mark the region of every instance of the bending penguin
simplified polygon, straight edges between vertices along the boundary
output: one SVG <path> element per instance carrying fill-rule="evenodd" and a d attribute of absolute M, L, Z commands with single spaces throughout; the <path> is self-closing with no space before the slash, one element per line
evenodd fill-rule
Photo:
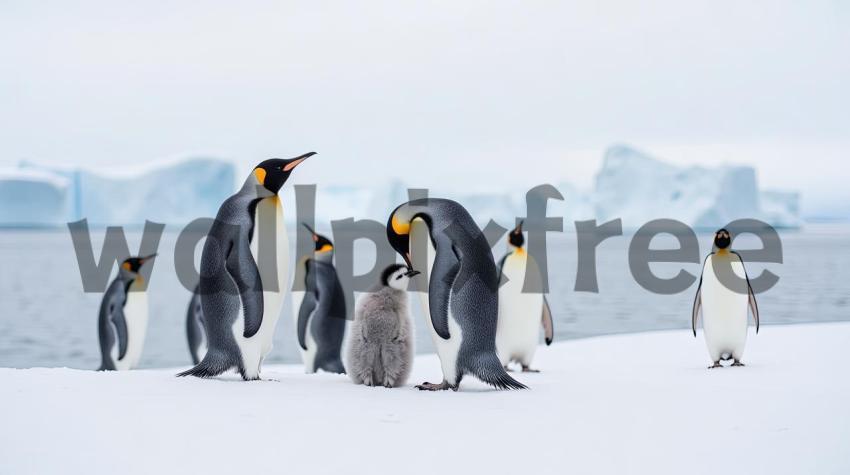
<path fill-rule="evenodd" d="M 347 354 L 348 374 L 354 383 L 369 386 L 399 387 L 405 384 L 412 368 L 414 349 L 414 337 L 408 309 L 407 290 L 410 278 L 420 273 L 404 265 L 393 264 L 382 272 L 380 285 L 362 296 L 358 301 Z"/>
<path fill-rule="evenodd" d="M 721 229 L 716 232 L 714 239 L 714 250 L 705 260 L 692 311 L 692 327 L 695 338 L 697 322 L 700 312 L 703 316 L 703 330 L 709 354 L 713 364 L 709 368 L 721 368 L 721 361 L 733 360 L 732 366 L 743 366 L 742 358 L 746 342 L 748 326 L 748 307 L 753 316 L 757 334 L 759 329 L 759 311 L 753 290 L 750 284 L 740 255 L 729 249 L 733 237 L 727 229 Z"/>
<path fill-rule="evenodd" d="M 284 224 L 282 204 L 277 194 L 295 168 L 314 153 L 313 152 L 291 159 L 268 159 L 257 165 L 240 190 L 222 204 L 205 242 L 201 257 L 199 293 L 206 331 L 208 350 L 199 364 L 177 376 L 213 377 L 235 368 L 245 380 L 259 380 L 262 362 L 271 350 L 273 335 L 285 294 L 289 271 L 288 240 Z M 258 256 L 258 249 L 264 254 Z"/>
<path fill-rule="evenodd" d="M 202 306 L 200 296 L 199 285 L 197 285 L 192 294 L 187 311 L 186 324 L 187 337 L 190 353 L 194 365 L 196 365 L 202 360 L 206 353 L 207 347 Z"/>
<path fill-rule="evenodd" d="M 551 310 L 542 291 L 542 277 L 537 263 L 523 248 L 525 240 L 522 231 L 522 221 L 508 235 L 508 245 L 510 250 L 499 263 L 500 283 L 504 275 L 508 280 L 499 288 L 499 314 L 496 341 L 497 354 L 503 366 L 507 367 L 510 362 L 520 363 L 523 372 L 539 372 L 530 367 L 538 345 L 541 324 L 545 332 L 545 344 L 550 345 L 553 340 L 553 324 Z M 523 291 L 528 286 L 529 291 Z"/>
<path fill-rule="evenodd" d="M 333 263 L 334 249 L 332 242 L 324 236 L 318 234 L 307 225 L 303 224 L 311 234 L 315 245 L 313 256 L 299 261 L 298 278 L 303 275 L 304 291 L 293 295 L 293 309 L 299 346 L 306 373 L 314 373 L 320 369 L 326 372 L 342 374 L 346 372 L 340 355 L 344 336 L 346 321 L 346 306 L 344 294 Z"/>
<path fill-rule="evenodd" d="M 424 383 L 416 387 L 422 390 L 456 390 L 464 375 L 470 374 L 498 389 L 522 389 L 527 387 L 508 375 L 497 357 L 495 344 L 498 313 L 498 278 L 496 266 L 488 242 L 467 211 L 459 204 L 451 200 L 430 198 L 415 200 L 402 204 L 391 213 L 387 225 L 387 234 L 390 244 L 403 258 L 409 268 L 415 269 L 411 262 L 415 259 L 427 267 L 429 281 L 426 292 L 420 292 L 431 335 L 441 362 L 443 378 L 441 384 Z"/>
<path fill-rule="evenodd" d="M 99 312 L 98 330 L 102 361 L 99 370 L 128 370 L 137 366 L 143 348 L 148 318 L 148 303 L 145 282 L 139 272 L 142 266 L 157 255 L 153 254 L 145 257 L 131 257 L 122 262 L 117 276 L 107 289 L 102 300 Z"/>

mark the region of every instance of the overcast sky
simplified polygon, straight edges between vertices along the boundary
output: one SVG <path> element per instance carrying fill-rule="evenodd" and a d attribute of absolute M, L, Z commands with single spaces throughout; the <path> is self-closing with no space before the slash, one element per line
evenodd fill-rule
<path fill-rule="evenodd" d="M 588 187 L 605 146 L 623 141 L 675 163 L 740 163 L 757 165 L 763 186 L 801 189 L 807 214 L 849 212 L 850 203 L 850 1 L 693 2 L 329 2 L 131 2 L 0 1 L 0 163 L 10 164 L 24 158 L 53 163 L 126 166 L 187 153 L 205 153 L 250 162 L 273 156 L 293 156 L 313 149 L 321 154 L 299 173 L 299 182 L 373 182 L 399 177 L 416 184 L 521 186 L 566 180 Z"/>

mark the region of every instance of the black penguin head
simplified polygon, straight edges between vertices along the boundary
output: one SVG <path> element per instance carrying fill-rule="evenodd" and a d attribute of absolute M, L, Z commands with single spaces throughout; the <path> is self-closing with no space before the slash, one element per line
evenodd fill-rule
<path fill-rule="evenodd" d="M 334 249 L 333 243 L 326 237 L 316 233 L 310 226 L 305 223 L 301 224 L 311 233 L 314 244 L 314 252 L 317 254 L 332 253 Z"/>
<path fill-rule="evenodd" d="M 410 278 L 411 278 L 421 273 L 403 264 L 393 264 L 384 269 L 381 276 L 381 285 L 391 287 L 400 290 L 406 290 L 408 286 Z"/>
<path fill-rule="evenodd" d="M 718 249 L 722 250 L 726 249 L 731 245 L 732 237 L 730 232 L 724 228 L 719 230 L 715 233 L 714 242 L 714 246 Z"/>
<path fill-rule="evenodd" d="M 157 254 L 152 254 L 152 255 L 141 257 L 131 257 L 124 260 L 121 265 L 121 270 L 126 272 L 132 275 L 138 274 L 141 267 L 147 262 L 155 258 Z"/>
<path fill-rule="evenodd" d="M 413 269 L 410 254 L 410 239 L 409 235 L 411 226 L 409 221 L 401 219 L 396 216 L 397 212 L 402 206 L 398 206 L 391 214 L 387 224 L 387 237 L 390 244 L 395 251 L 402 256 L 408 268 Z"/>
<path fill-rule="evenodd" d="M 514 230 L 509 233 L 508 240 L 509 244 L 516 248 L 521 249 L 525 242 L 522 230 L 523 221 L 521 221 Z"/>
<path fill-rule="evenodd" d="M 293 169 L 305 160 L 315 154 L 315 152 L 308 153 L 291 159 L 284 159 L 274 158 L 263 161 L 255 167 L 253 172 L 258 184 L 262 186 L 269 191 L 276 194 L 281 188 L 287 180 Z"/>

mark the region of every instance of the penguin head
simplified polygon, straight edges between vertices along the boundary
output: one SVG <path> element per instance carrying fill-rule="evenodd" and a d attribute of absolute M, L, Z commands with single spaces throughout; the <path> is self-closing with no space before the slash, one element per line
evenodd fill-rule
<path fill-rule="evenodd" d="M 318 257 L 332 257 L 334 249 L 333 243 L 326 237 L 316 233 L 308 224 L 302 223 L 303 226 L 311 233 L 314 244 L 314 254 Z"/>
<path fill-rule="evenodd" d="M 398 290 L 406 290 L 408 287 L 410 279 L 411 278 L 421 273 L 412 269 L 406 265 L 400 264 L 394 264 L 389 266 L 382 272 L 381 279 L 381 284 Z"/>
<path fill-rule="evenodd" d="M 522 249 L 525 241 L 522 230 L 523 221 L 521 221 L 514 230 L 509 233 L 508 237 L 508 241 L 511 246 L 518 249 Z"/>
<path fill-rule="evenodd" d="M 715 233 L 714 242 L 715 247 L 720 250 L 724 250 L 728 248 L 731 244 L 732 240 L 732 236 L 730 232 L 724 228 L 719 230 Z"/>
<path fill-rule="evenodd" d="M 287 180 L 293 169 L 305 160 L 315 154 L 315 152 L 308 153 L 291 159 L 284 159 L 274 158 L 266 160 L 258 164 L 253 170 L 253 174 L 258 184 L 262 186 L 269 191 L 276 194 L 281 188 Z"/>
<path fill-rule="evenodd" d="M 411 221 L 398 216 L 398 212 L 401 207 L 399 205 L 391 214 L 387 224 L 387 237 L 390 244 L 397 253 L 401 255 L 408 268 L 413 269 L 410 253 L 410 239 Z"/>
<path fill-rule="evenodd" d="M 151 255 L 142 257 L 131 257 L 124 260 L 121 265 L 120 272 L 127 276 L 127 277 L 134 278 L 137 276 L 142 266 L 147 262 L 155 258 L 157 254 L 156 253 Z"/>

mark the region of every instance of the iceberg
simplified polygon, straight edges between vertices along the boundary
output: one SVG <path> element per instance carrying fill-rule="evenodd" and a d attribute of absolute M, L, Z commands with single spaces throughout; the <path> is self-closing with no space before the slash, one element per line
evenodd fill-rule
<path fill-rule="evenodd" d="M 0 226 L 15 227 L 31 227 L 56 226 L 64 223 L 69 210 L 69 181 L 63 176 L 45 171 L 14 169 L 0 169 Z"/>
<path fill-rule="evenodd" d="M 20 170 L 53 174 L 68 182 L 68 211 L 58 224 L 86 218 L 92 225 L 143 225 L 146 220 L 169 224 L 185 224 L 199 217 L 215 217 L 220 204 L 234 192 L 236 187 L 235 165 L 228 161 L 210 158 L 189 158 L 147 165 L 133 170 L 98 170 L 51 167 L 27 162 L 21 164 Z"/>
<path fill-rule="evenodd" d="M 625 228 L 637 228 L 652 220 L 661 218 L 674 219 L 698 229 L 715 229 L 737 219 L 749 218 L 760 219 L 773 226 L 796 227 L 800 225 L 798 198 L 796 193 L 759 191 L 755 171 L 752 167 L 726 165 L 715 168 L 695 167 L 679 167 L 662 162 L 627 146 L 619 145 L 606 150 L 601 170 L 597 173 L 592 199 L 597 219 L 604 221 L 621 218 Z"/>

